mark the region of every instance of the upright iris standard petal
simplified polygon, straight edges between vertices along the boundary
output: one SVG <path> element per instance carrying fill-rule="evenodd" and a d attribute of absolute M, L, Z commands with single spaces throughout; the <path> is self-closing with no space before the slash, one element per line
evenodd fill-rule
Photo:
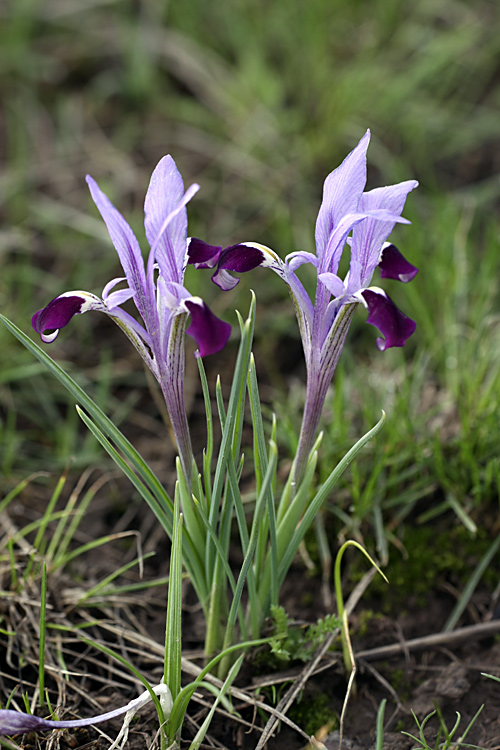
<path fill-rule="evenodd" d="M 182 283 L 186 259 L 187 221 L 187 214 L 185 210 L 177 211 L 178 206 L 182 203 L 185 195 L 183 179 L 172 157 L 168 155 L 161 159 L 153 172 L 145 199 L 144 209 L 145 213 L 145 230 L 147 239 L 151 248 L 155 247 L 155 256 L 162 272 L 170 281 Z M 166 232 L 165 221 L 170 216 Z M 200 189 L 196 184 L 195 189 Z"/>
<path fill-rule="evenodd" d="M 385 278 L 397 280 L 406 283 L 412 280 L 418 273 L 418 269 L 408 261 L 394 244 L 386 243 L 382 250 L 381 259 L 379 263 L 380 273 L 381 278 Z"/>
<path fill-rule="evenodd" d="M 406 341 L 414 332 L 416 328 L 416 323 L 401 312 L 383 290 L 367 289 L 360 293 L 365 305 L 368 309 L 369 313 L 367 320 L 368 323 L 378 328 L 385 338 L 377 338 L 377 345 L 379 350 L 383 351 L 388 348 L 393 347 L 402 347 Z"/>
<path fill-rule="evenodd" d="M 32 318 L 32 326 L 36 332 L 40 334 L 42 340 L 46 343 L 50 343 L 56 339 L 60 329 L 66 327 L 75 314 L 80 314 L 92 309 L 101 310 L 106 308 L 99 298 L 87 292 L 80 291 L 65 293 L 54 299 L 45 307 L 35 313 Z"/>
<path fill-rule="evenodd" d="M 152 328 L 155 315 L 154 292 L 147 283 L 143 259 L 138 241 L 128 223 L 103 192 L 92 177 L 88 175 L 86 179 L 93 199 L 105 223 L 114 246 L 117 252 L 129 286 L 134 292 L 134 301 L 141 316 L 148 326 Z"/>
<path fill-rule="evenodd" d="M 367 172 L 366 161 L 366 154 L 370 139 L 370 131 L 368 130 L 355 148 L 344 160 L 325 180 L 323 190 L 323 198 L 317 218 L 315 235 L 318 258 L 321 264 L 323 254 L 327 247 L 332 232 L 346 214 L 355 213 L 366 183 Z M 329 271 L 330 269 L 322 267 L 322 271 Z"/>
<path fill-rule="evenodd" d="M 205 303 L 199 298 L 194 297 L 184 302 L 191 315 L 191 322 L 189 327 L 186 332 L 195 339 L 198 346 L 199 356 L 203 357 L 217 352 L 224 348 L 229 338 L 231 330 L 231 326 L 214 315 Z"/>
<path fill-rule="evenodd" d="M 359 210 L 368 213 L 372 213 L 372 217 L 354 226 L 351 244 L 351 258 L 359 264 L 359 270 L 358 289 L 369 286 L 372 276 L 380 260 L 380 254 L 383 247 L 404 207 L 407 196 L 418 184 L 415 180 L 409 180 L 398 184 L 372 190 L 362 195 L 359 206 Z M 382 210 L 387 211 L 387 220 L 383 219 L 381 215 L 375 219 L 375 213 Z M 350 287 L 354 281 L 354 277 L 352 276 Z"/>

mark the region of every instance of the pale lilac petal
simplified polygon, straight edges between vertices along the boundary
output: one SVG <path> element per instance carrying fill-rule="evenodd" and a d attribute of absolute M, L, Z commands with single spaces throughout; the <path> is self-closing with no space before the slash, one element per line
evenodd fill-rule
<path fill-rule="evenodd" d="M 376 188 L 363 194 L 360 201 L 359 208 L 360 211 L 371 211 L 377 209 L 384 209 L 396 215 L 400 215 L 404 207 L 408 194 L 418 186 L 418 182 L 414 180 L 408 180 L 397 184 L 383 187 Z"/>
<path fill-rule="evenodd" d="M 112 289 L 118 284 L 124 281 L 126 281 L 126 277 L 119 277 L 113 279 L 106 284 L 103 290 L 102 295 L 103 300 L 107 299 Z"/>
<path fill-rule="evenodd" d="M 366 153 L 370 138 L 370 131 L 368 130 L 356 147 L 345 159 L 340 166 L 331 173 L 325 180 L 323 191 L 323 199 L 317 218 L 315 235 L 318 258 L 321 260 L 329 242 L 333 230 L 339 223 L 344 215 L 357 212 L 360 199 L 366 183 Z"/>
<path fill-rule="evenodd" d="M 342 297 L 345 292 L 345 285 L 343 281 L 336 274 L 330 273 L 323 273 L 318 276 L 319 281 L 324 284 L 334 297 Z"/>
<path fill-rule="evenodd" d="M 290 271 L 295 271 L 301 266 L 306 263 L 310 263 L 316 268 L 318 264 L 318 260 L 317 256 L 311 253 L 303 251 L 300 251 L 289 254 L 285 259 L 287 266 Z"/>
<path fill-rule="evenodd" d="M 182 283 L 186 261 L 187 243 L 187 213 L 185 205 L 199 189 L 199 185 L 192 185 L 185 193 L 183 180 L 172 157 L 168 155 L 160 160 L 152 175 L 145 200 L 145 230 L 148 241 L 157 259 L 163 274 L 169 280 Z"/>
<path fill-rule="evenodd" d="M 184 302 L 191 315 L 191 323 L 186 332 L 195 339 L 198 346 L 199 356 L 203 357 L 217 352 L 224 348 L 230 336 L 231 326 L 225 322 L 216 317 L 202 300 L 198 298 L 192 298 Z"/>
<path fill-rule="evenodd" d="M 371 218 L 372 222 L 396 222 L 408 224 L 408 220 L 383 209 L 368 211 L 361 213 L 348 214 L 341 218 L 337 226 L 333 229 L 328 241 L 327 245 L 318 263 L 319 273 L 326 272 L 336 273 L 338 269 L 343 250 L 349 233 L 358 225 Z M 353 253 L 351 246 L 351 256 L 357 260 L 357 258 Z"/>
<path fill-rule="evenodd" d="M 80 314 L 93 309 L 107 311 L 104 303 L 96 296 L 87 292 L 79 291 L 65 293 L 54 299 L 45 307 L 35 313 L 32 318 L 32 326 L 36 332 L 40 334 L 42 340 L 46 343 L 50 343 L 55 340 L 61 328 L 66 327 L 75 314 Z M 47 335 L 46 331 L 52 332 Z"/>
<path fill-rule="evenodd" d="M 198 269 L 214 268 L 217 264 L 221 253 L 223 249 L 222 246 L 217 246 L 211 245 L 197 238 L 190 238 L 188 244 L 188 264 L 194 265 Z"/>
<path fill-rule="evenodd" d="M 346 295 L 350 295 L 358 291 L 363 288 L 363 284 L 361 283 L 362 269 L 363 271 L 361 264 L 356 260 L 351 257 L 351 260 L 348 272 L 345 279 Z"/>
<path fill-rule="evenodd" d="M 367 289 L 360 292 L 360 296 L 368 309 L 369 313 L 367 320 L 368 323 L 378 328 L 385 338 L 377 338 L 377 345 L 379 350 L 383 351 L 388 348 L 393 347 L 402 347 L 406 341 L 414 332 L 416 328 L 416 323 L 401 312 L 387 295 L 381 290 Z"/>
<path fill-rule="evenodd" d="M 132 230 L 127 222 L 91 177 L 87 176 L 87 182 L 93 199 L 108 229 L 110 236 L 119 256 L 129 286 L 135 293 L 134 301 L 141 315 L 147 324 L 153 327 L 155 315 L 152 296 L 147 290 L 144 262 L 138 242 Z"/>
<path fill-rule="evenodd" d="M 166 239 L 168 244 L 168 234 L 169 226 L 177 216 L 186 211 L 186 205 L 196 193 L 199 189 L 199 185 L 193 184 L 188 189 L 181 200 L 173 210 L 168 214 L 160 228 L 159 233 L 155 241 L 151 247 L 150 259 L 157 259 L 159 267 L 166 276 L 171 275 L 176 283 L 181 283 L 184 277 L 185 270 L 188 263 L 188 247 L 187 236 L 185 241 L 182 262 L 178 265 L 179 259 L 171 254 L 166 254 L 161 250 Z"/>
<path fill-rule="evenodd" d="M 214 284 L 216 284 L 221 290 L 226 291 L 232 290 L 234 288 L 240 283 L 240 279 L 231 275 L 228 271 L 222 269 L 213 274 L 211 278 Z"/>
<path fill-rule="evenodd" d="M 191 298 L 192 296 L 182 284 L 165 280 L 163 276 L 159 276 L 158 281 L 159 293 L 159 297 L 164 305 L 172 311 L 180 310 L 182 301 Z"/>
<path fill-rule="evenodd" d="M 398 280 L 404 283 L 411 281 L 418 273 L 418 268 L 409 263 L 394 244 L 386 244 L 383 248 L 379 265 L 381 278 L 386 278 Z"/>
<path fill-rule="evenodd" d="M 107 309 L 111 312 L 120 305 L 127 301 L 133 297 L 135 293 L 131 289 L 127 288 L 125 289 L 116 291 L 108 295 L 105 299 Z"/>
<path fill-rule="evenodd" d="M 108 313 L 115 321 L 121 321 L 120 326 L 128 336 L 131 331 L 147 345 L 152 352 L 153 348 L 153 341 L 150 335 L 140 323 L 132 316 L 120 307 L 116 307 L 109 311 L 106 309 L 103 311 Z M 136 337 L 130 336 L 133 340 Z"/>
<path fill-rule="evenodd" d="M 409 192 L 418 186 L 417 181 L 411 180 L 394 185 L 375 189 L 363 194 L 359 206 L 359 210 L 365 212 L 375 212 L 379 210 L 384 210 L 388 212 L 387 221 L 380 217 L 378 220 L 370 219 L 362 223 L 357 224 L 353 231 L 351 247 L 351 255 L 361 266 L 360 288 L 367 286 L 370 282 L 374 271 L 379 262 L 380 255 L 383 245 L 394 228 L 396 221 L 395 217 L 400 216 Z M 398 223 L 408 223 L 406 220 Z"/>

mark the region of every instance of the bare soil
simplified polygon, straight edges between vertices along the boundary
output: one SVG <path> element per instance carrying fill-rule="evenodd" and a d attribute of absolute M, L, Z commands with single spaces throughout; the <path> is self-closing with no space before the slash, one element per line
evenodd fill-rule
<path fill-rule="evenodd" d="M 482 710 L 464 741 L 482 748 L 500 748 L 500 684 L 481 675 L 485 672 L 500 676 L 500 645 L 492 595 L 483 589 L 476 594 L 458 629 L 470 627 L 461 638 L 443 633 L 439 644 L 425 637 L 441 633 L 454 599 L 436 583 L 424 602 L 405 591 L 391 613 L 381 615 L 369 587 L 350 618 L 352 643 L 358 671 L 345 715 L 343 746 L 346 750 L 374 747 L 378 707 L 385 698 L 384 747 L 396 750 L 417 747 L 420 743 L 402 732 L 419 737 L 413 711 L 420 723 L 438 707 L 449 731 L 460 716 L 460 726 L 454 737 L 454 747 L 482 705 Z M 67 572 L 49 574 L 48 620 L 52 625 L 75 626 L 99 620 L 102 626 L 90 626 L 83 631 L 86 637 L 107 644 L 127 658 L 153 683 L 160 680 L 166 584 L 130 594 L 109 594 L 87 606 L 78 601 L 85 589 L 137 555 L 137 535 L 121 538 L 75 562 Z M 328 750 L 339 748 L 339 720 L 348 686 L 336 637 L 317 664 L 316 670 L 304 681 L 307 663 L 267 664 L 262 652 L 248 655 L 236 686 L 248 696 L 249 702 L 233 696 L 237 717 L 218 714 L 202 747 L 254 750 L 269 716 L 260 704 L 280 705 L 297 683 L 302 686 L 286 715 L 309 735 L 313 732 Z M 137 695 L 140 686 L 119 666 L 80 641 L 75 632 L 50 630 L 47 651 L 47 684 L 60 718 L 92 715 L 124 704 Z M 33 696 L 38 656 L 39 579 L 33 578 L 24 588 L 12 589 L 8 565 L 3 567 L 0 607 L 4 629 L 17 635 L 0 634 L 0 687 L 3 702 L 15 687 L 17 700 L 23 691 Z M 144 562 L 143 579 L 152 580 L 167 575 L 168 548 L 153 518 L 140 506 L 118 510 L 114 493 L 99 493 L 79 535 L 79 543 L 106 533 L 121 534 L 128 528 L 140 531 L 142 554 L 155 550 L 157 556 Z M 301 624 L 315 621 L 326 613 L 324 590 L 318 577 L 310 577 L 299 559 L 283 591 L 282 605 Z M 16 738 L 23 747 L 57 744 L 60 748 L 105 747 L 110 743 L 95 728 Z M 183 620 L 185 657 L 193 664 L 201 664 L 203 624 L 189 586 L 186 582 Z M 36 516 L 41 499 L 25 493 L 2 516 L 2 534 L 10 534 Z M 153 708 L 146 708 L 139 714 L 131 730 L 128 747 L 134 750 L 150 746 L 155 740 L 157 726 Z M 308 747 L 306 737 L 280 721 L 265 747 L 292 750 Z M 192 703 L 183 732 L 183 746 L 189 747 L 189 741 L 206 715 L 211 697 L 199 694 Z M 431 747 L 435 745 L 440 723 L 436 715 L 426 723 L 425 736 Z M 16 556 L 18 575 L 25 569 L 31 554 L 28 543 Z M 119 719 L 99 727 L 112 739 L 121 727 Z M 136 568 L 116 583 L 122 584 L 139 578 Z M 59 671 L 62 657 L 70 676 L 63 680 Z"/>

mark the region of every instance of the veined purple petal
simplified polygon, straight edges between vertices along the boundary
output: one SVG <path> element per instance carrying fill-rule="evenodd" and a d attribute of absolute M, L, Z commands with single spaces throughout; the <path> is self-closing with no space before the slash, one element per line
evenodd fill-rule
<path fill-rule="evenodd" d="M 381 259 L 379 265 L 381 278 L 386 278 L 398 280 L 404 283 L 411 281 L 418 273 L 418 268 L 410 264 L 394 244 L 387 244 L 382 248 Z"/>
<path fill-rule="evenodd" d="M 217 264 L 221 253 L 223 249 L 222 246 L 217 246 L 211 245 L 197 238 L 190 238 L 188 246 L 188 264 L 194 265 L 198 269 L 214 268 Z"/>
<path fill-rule="evenodd" d="M 351 249 L 351 257 L 360 264 L 360 289 L 369 285 L 375 269 L 380 259 L 380 252 L 385 242 L 393 230 L 398 217 L 403 210 L 408 193 L 419 185 L 414 179 L 394 185 L 375 189 L 363 194 L 360 201 L 358 210 L 366 213 L 383 210 L 387 211 L 387 218 L 369 219 L 356 225 L 353 230 Z"/>
<path fill-rule="evenodd" d="M 338 269 L 343 250 L 348 236 L 351 230 L 356 231 L 356 227 L 368 221 L 387 223 L 388 222 L 409 224 L 409 221 L 401 217 L 383 209 L 372 210 L 361 213 L 348 214 L 342 217 L 336 226 L 333 228 L 327 244 L 318 263 L 318 268 L 320 272 L 327 272 L 336 273 Z M 358 259 L 352 248 L 351 242 L 351 256 L 357 260 Z"/>
<path fill-rule="evenodd" d="M 286 256 L 286 261 L 287 267 L 289 271 L 295 271 L 301 266 L 306 263 L 310 263 L 316 268 L 318 264 L 318 260 L 317 256 L 312 253 L 304 251 L 298 251 L 290 254 Z"/>
<path fill-rule="evenodd" d="M 135 293 L 131 289 L 125 289 L 110 293 L 106 299 L 106 306 L 110 313 L 112 312 L 119 306 L 133 297 Z"/>
<path fill-rule="evenodd" d="M 388 348 L 393 347 L 400 347 L 404 345 L 406 341 L 414 332 L 416 328 L 416 323 L 401 312 L 388 296 L 382 290 L 366 289 L 360 292 L 360 296 L 363 302 L 368 309 L 369 313 L 367 320 L 368 323 L 378 328 L 385 338 L 377 338 L 377 345 L 379 350 L 383 351 Z"/>
<path fill-rule="evenodd" d="M 94 295 L 87 292 L 79 291 L 65 293 L 54 299 L 45 307 L 35 313 L 32 318 L 32 326 L 36 332 L 40 334 L 42 340 L 46 343 L 50 343 L 56 339 L 60 329 L 66 326 L 70 321 L 74 315 L 83 313 L 89 310 L 94 309 L 106 311 L 106 307 L 100 299 Z M 44 333 L 51 330 L 50 334 Z"/>
<path fill-rule="evenodd" d="M 242 273 L 252 270 L 260 265 L 265 265 L 266 257 L 262 250 L 255 246 L 242 244 L 237 244 L 224 249 L 220 255 L 216 272 L 212 277 L 212 281 L 222 289 L 226 291 L 233 288 L 239 283 L 239 279 L 236 279 L 226 272 L 231 271 Z"/>
<path fill-rule="evenodd" d="M 330 237 L 334 228 L 346 214 L 357 213 L 358 205 L 366 183 L 366 153 L 370 138 L 370 131 L 368 130 L 355 148 L 344 160 L 341 165 L 325 179 L 323 191 L 323 198 L 317 218 L 315 235 L 318 258 L 321 260 L 329 242 Z"/>
<path fill-rule="evenodd" d="M 164 231 L 164 223 L 167 218 L 180 204 L 185 194 L 183 180 L 172 157 L 168 155 L 161 159 L 152 174 L 145 200 L 145 226 L 146 236 L 150 246 L 156 245 L 156 256 L 165 277 L 169 280 L 182 283 L 186 251 L 187 231 L 187 212 L 184 207 L 168 222 L 168 231 Z"/>
<path fill-rule="evenodd" d="M 0 710 L 0 736 L 12 736 L 23 733 L 51 728 L 50 723 L 47 726 L 47 721 L 38 717 L 9 709 Z"/>
<path fill-rule="evenodd" d="M 199 356 L 203 357 L 217 352 L 224 348 L 230 336 L 231 326 L 214 315 L 205 303 L 200 298 L 192 298 L 184 302 L 191 315 L 191 323 L 186 332 L 194 338 L 198 346 Z"/>
<path fill-rule="evenodd" d="M 344 283 L 337 274 L 329 273 L 323 273 L 318 276 L 318 280 L 325 285 L 334 297 L 338 298 L 343 296 L 345 292 L 346 288 Z"/>
<path fill-rule="evenodd" d="M 122 282 L 126 281 L 126 277 L 118 277 L 109 281 L 105 286 L 102 293 L 102 299 L 107 300 L 112 289 L 117 285 Z"/>
<path fill-rule="evenodd" d="M 88 175 L 86 179 L 93 199 L 107 227 L 113 243 L 118 254 L 130 288 L 135 292 L 134 301 L 143 319 L 148 327 L 154 329 L 155 312 L 154 291 L 147 288 L 144 262 L 138 242 L 131 228 L 124 218 L 107 197 L 101 190 L 93 178 Z"/>

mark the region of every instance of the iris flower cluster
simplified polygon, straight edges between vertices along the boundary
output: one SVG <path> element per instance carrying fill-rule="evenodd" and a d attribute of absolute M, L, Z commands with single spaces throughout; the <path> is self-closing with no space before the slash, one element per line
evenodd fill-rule
<path fill-rule="evenodd" d="M 192 452 L 184 401 L 184 332 L 196 338 L 199 357 L 214 353 L 224 347 L 230 335 L 230 326 L 216 317 L 199 297 L 192 297 L 184 285 L 184 275 L 188 262 L 199 268 L 214 268 L 212 279 L 222 290 L 230 290 L 240 281 L 229 272 L 246 272 L 258 267 L 271 268 L 287 285 L 296 310 L 307 370 L 306 400 L 294 471 L 297 479 L 301 476 L 316 433 L 323 406 L 355 309 L 362 304 L 368 311 L 367 322 L 377 327 L 382 335 L 376 340 L 379 350 L 402 346 L 415 329 L 415 323 L 401 312 L 383 290 L 370 284 L 377 266 L 382 278 L 409 282 L 419 271 L 387 240 L 396 223 L 410 223 L 401 216 L 407 195 L 419 183 L 411 180 L 365 192 L 367 176 L 366 156 L 370 135 L 368 130 L 356 147 L 325 180 L 322 200 L 316 223 L 316 253 L 292 252 L 283 260 L 270 248 L 259 243 L 247 242 L 224 248 L 187 236 L 187 204 L 200 187 L 194 184 L 185 192 L 182 178 L 172 158 L 168 155 L 161 160 L 153 173 L 145 201 L 145 229 L 150 248 L 146 266 L 133 230 L 91 177 L 86 177 L 91 194 L 107 226 L 125 275 L 114 279 L 105 286 L 101 298 L 84 291 L 65 292 L 33 315 L 32 324 L 45 342 L 51 342 L 76 314 L 95 309 L 108 314 L 126 333 L 160 384 L 172 423 L 184 472 L 188 478 L 191 474 Z M 310 298 L 296 272 L 305 263 L 315 267 L 317 281 L 314 299 Z M 345 247 L 350 247 L 350 267 L 344 280 L 337 273 Z M 121 306 L 132 299 L 142 319 L 141 324 Z M 116 290 L 121 281 L 126 286 Z"/>
<path fill-rule="evenodd" d="M 304 412 L 294 470 L 296 479 L 300 479 L 313 443 L 329 385 L 332 379 L 356 307 L 362 304 L 368 311 L 367 323 L 377 327 L 382 335 L 376 340 L 379 350 L 402 346 L 415 330 L 415 322 L 402 313 L 382 289 L 370 285 L 376 268 L 380 269 L 381 278 L 410 282 L 419 270 L 408 262 L 394 245 L 386 242 L 396 223 L 410 223 L 401 216 L 408 193 L 419 184 L 413 180 L 364 192 L 367 179 L 366 154 L 370 138 L 368 130 L 356 147 L 336 170 L 326 178 L 315 230 L 316 254 L 308 252 L 293 252 L 283 260 L 271 249 L 261 244 L 249 243 L 224 249 L 205 245 L 199 241 L 190 248 L 190 261 L 200 267 L 216 269 L 211 279 L 223 290 L 231 289 L 239 282 L 229 272 L 244 272 L 260 266 L 269 268 L 279 275 L 287 285 L 296 310 L 307 370 L 307 386 Z M 310 298 L 295 271 L 304 264 L 311 264 L 316 272 L 316 287 L 314 301 Z M 337 275 L 345 246 L 350 247 L 350 267 L 344 280 Z"/>

